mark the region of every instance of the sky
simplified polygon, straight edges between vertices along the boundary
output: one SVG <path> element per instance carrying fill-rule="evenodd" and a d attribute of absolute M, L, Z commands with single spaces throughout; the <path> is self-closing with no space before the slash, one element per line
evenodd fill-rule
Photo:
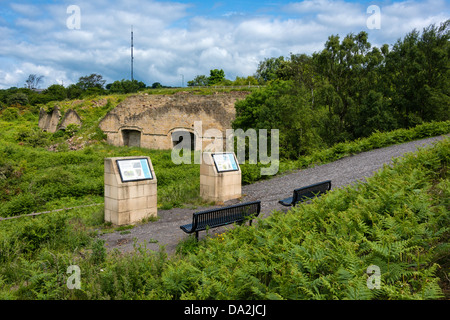
<path fill-rule="evenodd" d="M 367 32 L 372 46 L 392 45 L 414 29 L 420 31 L 432 24 L 438 25 L 450 18 L 450 0 L 386 0 L 374 1 L 326 0 L 284 1 L 262 0 L 214 0 L 210 1 L 190 0 L 167 1 L 109 0 L 50 0 L 10 1 L 0 0 L 0 90 L 12 87 L 23 87 L 30 73 L 44 76 L 39 88 L 46 88 L 53 84 L 69 85 L 77 82 L 80 77 L 94 73 L 102 75 L 107 83 L 131 78 L 131 28 L 134 36 L 134 78 L 150 86 L 155 82 L 170 86 L 184 86 L 198 75 L 208 75 L 211 69 L 224 69 L 227 79 L 234 80 L 237 76 L 246 77 L 254 74 L 260 62 L 267 58 L 303 53 L 309 55 L 322 50 L 329 36 L 338 35 L 342 38 L 351 33 Z"/>

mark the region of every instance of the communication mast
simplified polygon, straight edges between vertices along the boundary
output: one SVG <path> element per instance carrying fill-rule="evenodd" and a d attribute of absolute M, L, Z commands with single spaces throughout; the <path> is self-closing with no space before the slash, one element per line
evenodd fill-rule
<path fill-rule="evenodd" d="M 135 80 L 133 78 L 133 66 L 134 62 L 133 49 L 134 45 L 133 44 L 133 26 L 131 26 L 131 81 Z"/>

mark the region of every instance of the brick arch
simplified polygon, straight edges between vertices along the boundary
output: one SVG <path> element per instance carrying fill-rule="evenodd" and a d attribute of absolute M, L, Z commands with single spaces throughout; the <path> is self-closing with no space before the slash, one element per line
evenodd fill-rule
<path fill-rule="evenodd" d="M 119 129 L 121 141 L 121 145 L 124 146 L 137 147 L 141 147 L 142 133 L 142 128 L 134 126 L 126 126 Z"/>
<path fill-rule="evenodd" d="M 197 139 L 196 133 L 195 133 L 193 128 L 180 127 L 176 127 L 176 128 L 171 129 L 168 134 L 169 139 L 172 143 L 172 147 L 176 147 L 178 145 L 183 141 L 186 139 L 190 139 L 190 143 L 191 149 L 192 151 L 196 150 L 196 137 Z"/>

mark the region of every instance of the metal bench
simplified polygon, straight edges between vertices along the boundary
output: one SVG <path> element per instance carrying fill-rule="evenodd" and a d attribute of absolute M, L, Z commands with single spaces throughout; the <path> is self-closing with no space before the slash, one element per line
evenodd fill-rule
<path fill-rule="evenodd" d="M 242 224 L 248 219 L 251 226 L 252 219 L 259 215 L 261 206 L 261 201 L 255 201 L 221 208 L 208 210 L 194 213 L 192 223 L 190 224 L 179 226 L 183 231 L 190 234 L 195 232 L 196 238 L 198 241 L 198 233 L 207 229 L 228 225 L 234 223 Z"/>
<path fill-rule="evenodd" d="M 279 201 L 283 206 L 295 206 L 298 202 L 302 202 L 322 195 L 331 189 L 331 180 L 327 180 L 319 183 L 304 187 L 293 190 L 293 196 Z"/>

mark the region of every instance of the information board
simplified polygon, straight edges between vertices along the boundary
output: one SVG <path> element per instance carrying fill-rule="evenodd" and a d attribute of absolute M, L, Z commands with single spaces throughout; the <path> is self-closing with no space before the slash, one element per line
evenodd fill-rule
<path fill-rule="evenodd" d="M 148 159 L 144 158 L 145 159 L 128 159 L 116 160 L 120 175 L 123 182 L 127 182 L 147 180 L 152 180 L 153 176 L 149 164 Z"/>
<path fill-rule="evenodd" d="M 222 173 L 220 172 L 238 171 L 239 169 L 236 160 L 233 153 L 221 153 L 219 154 L 212 154 L 213 159 L 217 170 L 217 172 Z"/>

